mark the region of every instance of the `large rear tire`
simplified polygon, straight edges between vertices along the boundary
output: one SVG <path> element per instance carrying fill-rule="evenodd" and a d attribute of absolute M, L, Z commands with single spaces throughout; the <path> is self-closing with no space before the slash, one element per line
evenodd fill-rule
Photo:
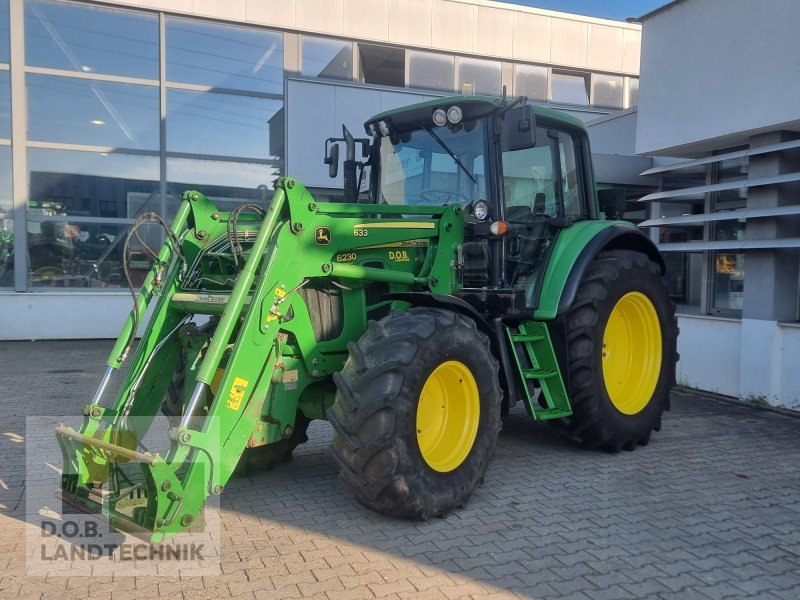
<path fill-rule="evenodd" d="M 678 332 L 675 316 L 675 309 L 659 266 L 642 253 L 624 250 L 602 252 L 585 273 L 574 302 L 566 318 L 567 347 L 573 415 L 566 423 L 570 434 L 589 447 L 613 451 L 632 450 L 649 442 L 651 431 L 660 429 L 662 413 L 669 408 L 669 394 L 675 382 L 676 345 Z"/>
<path fill-rule="evenodd" d="M 334 430 L 332 452 L 340 467 L 340 478 L 366 507 L 391 516 L 420 519 L 446 515 L 455 508 L 464 506 L 476 487 L 481 483 L 494 451 L 499 430 L 502 393 L 499 385 L 498 364 L 491 352 L 488 338 L 476 328 L 475 321 L 446 309 L 414 308 L 407 311 L 395 312 L 378 322 L 370 322 L 366 332 L 358 342 L 349 345 L 350 355 L 342 371 L 334 376 L 338 389 L 335 404 L 327 413 Z"/>

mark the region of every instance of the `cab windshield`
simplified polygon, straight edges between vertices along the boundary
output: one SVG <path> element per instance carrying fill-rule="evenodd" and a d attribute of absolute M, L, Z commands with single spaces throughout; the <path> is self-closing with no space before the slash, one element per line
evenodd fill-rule
<path fill-rule="evenodd" d="M 486 183 L 486 118 L 481 118 L 441 127 L 420 123 L 419 129 L 397 132 L 379 139 L 379 173 L 375 197 L 378 203 L 401 205 L 407 204 L 430 205 L 458 204 L 464 207 L 479 200 L 487 200 Z"/>

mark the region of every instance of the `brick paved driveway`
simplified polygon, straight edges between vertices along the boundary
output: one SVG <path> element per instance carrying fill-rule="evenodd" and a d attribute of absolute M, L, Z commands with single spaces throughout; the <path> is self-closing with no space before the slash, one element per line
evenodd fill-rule
<path fill-rule="evenodd" d="M 222 576 L 198 578 L 24 577 L 24 416 L 76 414 L 95 389 L 110 342 L 0 342 L 0 598 L 187 598 L 391 598 L 530 597 L 539 599 L 710 598 L 800 598 L 800 419 L 677 392 L 663 428 L 646 449 L 613 455 L 582 451 L 517 411 L 506 423 L 484 487 L 476 492 L 467 508 L 443 520 L 421 523 L 389 520 L 360 507 L 340 484 L 327 446 L 331 435 L 328 423 L 314 422 L 309 433 L 311 441 L 297 450 L 294 461 L 262 475 L 232 480 L 222 496 Z"/>

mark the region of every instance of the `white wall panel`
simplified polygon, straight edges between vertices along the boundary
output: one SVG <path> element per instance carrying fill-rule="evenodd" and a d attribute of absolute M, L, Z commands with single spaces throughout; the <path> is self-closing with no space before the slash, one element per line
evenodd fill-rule
<path fill-rule="evenodd" d="M 707 141 L 703 149 L 735 145 L 747 141 L 750 134 L 772 128 L 789 128 L 800 131 L 800 40 L 797 27 L 800 22 L 800 3 L 796 0 L 771 0 L 767 2 L 754 2 L 750 0 L 703 0 L 675 4 L 644 20 L 637 148 L 640 153 L 665 153 L 676 156 L 685 155 L 688 146 Z"/>
<path fill-rule="evenodd" d="M 250 22 L 287 28 L 291 28 L 295 26 L 295 20 L 296 0 L 282 0 L 279 2 L 265 2 L 262 0 L 246 0 L 246 5 L 245 9 L 247 21 Z M 216 4 L 224 5 L 226 2 L 216 2 L 213 0 L 207 0 Z"/>
<path fill-rule="evenodd" d="M 512 11 L 488 7 L 477 6 L 475 10 L 474 33 L 474 52 L 495 56 L 513 56 L 513 42 L 514 24 Z"/>
<path fill-rule="evenodd" d="M 780 405 L 795 410 L 800 410 L 800 370 L 797 365 L 800 360 L 800 327 L 796 324 L 778 325 L 781 337 L 779 361 L 781 365 L 781 373 L 779 382 L 780 396 Z"/>
<path fill-rule="evenodd" d="M 641 45 L 642 34 L 641 30 L 624 29 L 623 32 L 623 59 L 622 70 L 627 73 L 635 75 L 639 73 L 640 67 Z"/>
<path fill-rule="evenodd" d="M 699 317 L 679 316 L 678 321 L 680 332 L 678 340 L 678 350 L 680 357 L 677 367 L 677 379 L 678 383 L 699 389 L 739 397 L 741 330 L 741 324 L 738 320 Z M 715 349 L 710 353 L 709 348 Z"/>
<path fill-rule="evenodd" d="M 23 294 L 0 293 L 0 339 L 6 340 L 115 338 L 119 333 L 133 303 L 130 293 L 102 291 L 93 292 L 66 293 L 60 292 L 39 292 Z"/>
<path fill-rule="evenodd" d="M 300 28 L 337 35 L 341 35 L 343 31 L 343 15 L 344 11 L 343 0 L 296 0 L 296 24 Z"/>
<path fill-rule="evenodd" d="M 437 48 L 465 52 L 473 52 L 474 13 L 474 7 L 469 4 L 445 1 L 436 1 L 433 6 L 432 17 L 432 46 Z"/>
<path fill-rule="evenodd" d="M 226 0 L 222 2 L 215 0 L 195 0 L 194 5 L 194 10 L 195 14 L 205 16 L 228 20 L 240 21 L 244 21 L 246 17 L 245 0 Z"/>
<path fill-rule="evenodd" d="M 389 13 L 388 0 L 344 0 L 344 35 L 360 38 L 384 41 L 388 40 L 388 17 Z"/>
<path fill-rule="evenodd" d="M 552 18 L 545 16 L 519 12 L 514 14 L 513 51 L 513 57 L 519 60 L 548 63 L 551 58 L 551 28 Z"/>
<path fill-rule="evenodd" d="M 433 0 L 389 0 L 389 41 L 393 43 L 425 47 L 431 47 L 432 31 L 431 24 Z"/>
<path fill-rule="evenodd" d="M 587 59 L 589 68 L 604 71 L 621 71 L 623 63 L 623 30 L 618 28 L 595 24 L 589 24 L 588 29 L 588 48 Z"/>
<path fill-rule="evenodd" d="M 553 18 L 551 28 L 551 59 L 554 64 L 585 68 L 587 63 L 587 49 L 588 23 L 558 18 Z"/>

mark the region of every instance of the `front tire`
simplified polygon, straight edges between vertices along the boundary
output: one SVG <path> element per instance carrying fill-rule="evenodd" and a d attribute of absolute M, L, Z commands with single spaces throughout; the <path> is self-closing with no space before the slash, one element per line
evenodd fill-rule
<path fill-rule="evenodd" d="M 649 442 L 651 431 L 660 429 L 662 413 L 669 408 L 669 395 L 675 379 L 677 329 L 674 304 L 669 297 L 667 286 L 659 267 L 644 254 L 625 250 L 602 252 L 584 275 L 575 300 L 566 317 L 567 346 L 573 414 L 567 422 L 568 432 L 587 446 L 611 451 L 632 450 Z"/>
<path fill-rule="evenodd" d="M 481 483 L 494 452 L 500 425 L 501 392 L 498 375 L 498 364 L 491 352 L 488 338 L 476 329 L 475 321 L 451 311 L 427 308 L 413 308 L 407 311 L 395 312 L 378 322 L 371 322 L 361 340 L 349 346 L 350 355 L 342 371 L 334 376 L 338 389 L 336 400 L 327 415 L 334 429 L 332 452 L 340 467 L 340 478 L 365 506 L 389 516 L 420 519 L 446 515 L 455 508 L 464 506 L 476 487 Z"/>

